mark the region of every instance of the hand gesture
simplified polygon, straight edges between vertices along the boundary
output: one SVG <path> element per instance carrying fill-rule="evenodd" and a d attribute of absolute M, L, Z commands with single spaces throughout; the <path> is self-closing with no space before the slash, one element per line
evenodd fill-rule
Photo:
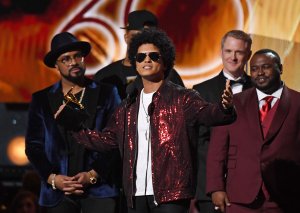
<path fill-rule="evenodd" d="M 222 98 L 222 105 L 224 109 L 227 109 L 233 107 L 233 95 L 230 84 L 230 80 L 227 79 L 226 82 L 225 90 L 223 91 Z"/>

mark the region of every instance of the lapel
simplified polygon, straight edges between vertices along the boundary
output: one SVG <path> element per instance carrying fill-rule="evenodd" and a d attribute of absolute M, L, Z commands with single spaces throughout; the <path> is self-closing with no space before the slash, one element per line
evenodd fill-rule
<path fill-rule="evenodd" d="M 207 94 L 210 95 L 209 100 L 213 101 L 211 102 L 216 102 L 216 103 L 220 101 L 223 91 L 225 88 L 226 83 L 226 79 L 223 73 L 223 71 L 221 71 L 216 77 L 216 81 L 212 82 L 215 85 L 209 85 L 209 88 L 207 88 Z"/>
<path fill-rule="evenodd" d="M 225 88 L 226 82 L 226 78 L 223 73 L 223 70 L 222 70 L 217 77 L 218 82 L 216 86 L 218 89 L 218 90 L 223 92 L 223 91 Z"/>
<path fill-rule="evenodd" d="M 53 116 L 61 105 L 63 100 L 63 95 L 61 87 L 61 85 L 60 81 L 58 82 L 56 82 L 51 88 L 48 93 L 48 99 L 50 107 L 52 111 Z"/>
<path fill-rule="evenodd" d="M 100 90 L 100 86 L 96 86 L 98 85 L 94 82 L 90 80 L 87 81 L 87 82 L 85 94 L 82 101 L 86 111 L 88 112 L 89 116 L 87 120 L 85 122 L 85 126 L 88 128 L 92 128 L 94 124 L 95 116 L 97 109 L 98 106 L 97 105 L 99 97 Z"/>
<path fill-rule="evenodd" d="M 55 118 L 54 120 L 54 115 L 63 102 L 63 96 L 61 83 L 62 82 L 58 81 L 51 87 L 48 93 L 48 101 L 52 112 L 50 116 L 52 119 L 53 124 L 57 127 L 58 132 L 56 133 L 58 134 L 63 138 L 65 139 L 65 134 L 64 128 L 60 125 L 56 125 Z"/>
<path fill-rule="evenodd" d="M 254 88 L 247 90 L 248 92 L 246 97 L 246 95 L 242 96 L 245 98 L 244 104 L 242 104 L 243 110 L 246 110 L 246 119 L 249 124 L 250 132 L 257 136 L 258 140 L 257 140 L 260 145 L 264 144 L 263 143 L 263 136 L 260 123 L 259 116 L 258 98 L 257 96 L 256 89 Z"/>
<path fill-rule="evenodd" d="M 282 126 L 282 125 L 286 118 L 290 108 L 291 101 L 290 94 L 287 87 L 284 86 L 282 94 L 279 100 L 278 106 L 273 119 L 271 125 L 264 141 L 264 143 L 266 143 L 270 141 L 276 134 L 280 129 Z"/>
<path fill-rule="evenodd" d="M 243 90 L 242 88 L 243 92 L 245 90 L 253 87 L 251 80 L 251 77 L 249 76 L 245 73 L 245 76 L 246 82 L 243 86 Z"/>

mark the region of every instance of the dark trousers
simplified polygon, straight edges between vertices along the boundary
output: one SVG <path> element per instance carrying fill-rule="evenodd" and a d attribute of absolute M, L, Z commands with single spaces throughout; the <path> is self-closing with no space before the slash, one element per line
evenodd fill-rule
<path fill-rule="evenodd" d="M 105 213 L 116 213 L 117 201 L 117 199 L 113 198 L 74 198 L 68 197 L 66 196 L 57 206 L 49 208 L 47 208 L 47 213 L 100 213 L 98 212 Z"/>
<path fill-rule="evenodd" d="M 132 208 L 128 207 L 128 213 L 188 213 L 190 203 L 190 199 L 174 201 L 160 204 L 156 206 L 154 203 L 154 197 L 152 196 L 136 196 L 134 200 L 134 208 Z"/>
<path fill-rule="evenodd" d="M 196 206 L 199 213 L 214 213 L 219 212 L 214 210 L 214 206 L 212 202 L 210 201 L 196 201 Z"/>

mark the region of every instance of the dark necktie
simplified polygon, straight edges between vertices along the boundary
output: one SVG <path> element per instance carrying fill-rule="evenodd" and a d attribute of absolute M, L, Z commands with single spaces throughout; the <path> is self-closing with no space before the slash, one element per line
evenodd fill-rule
<path fill-rule="evenodd" d="M 267 96 L 262 100 L 265 100 L 265 102 L 261 108 L 260 111 L 260 120 L 262 123 L 265 118 L 267 114 L 271 108 L 271 103 L 273 99 L 273 96 Z"/>

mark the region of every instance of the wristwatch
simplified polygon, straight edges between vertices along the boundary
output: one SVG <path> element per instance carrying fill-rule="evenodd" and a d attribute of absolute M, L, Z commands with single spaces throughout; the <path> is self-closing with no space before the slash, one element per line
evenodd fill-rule
<path fill-rule="evenodd" d="M 90 176 L 90 178 L 89 179 L 91 184 L 96 184 L 97 182 L 97 178 L 93 175 L 91 171 L 88 171 L 88 173 Z"/>

